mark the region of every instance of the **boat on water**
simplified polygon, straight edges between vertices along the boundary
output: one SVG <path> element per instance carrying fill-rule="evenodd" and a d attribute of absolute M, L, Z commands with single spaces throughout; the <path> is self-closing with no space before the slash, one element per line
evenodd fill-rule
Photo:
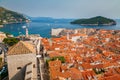
<path fill-rule="evenodd" d="M 0 25 L 0 27 L 3 27 L 3 25 Z"/>

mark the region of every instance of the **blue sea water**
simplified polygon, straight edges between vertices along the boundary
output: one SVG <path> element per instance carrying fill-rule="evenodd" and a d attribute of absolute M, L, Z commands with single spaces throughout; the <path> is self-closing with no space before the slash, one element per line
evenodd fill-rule
<path fill-rule="evenodd" d="M 50 33 L 52 28 L 65 28 L 70 29 L 85 28 L 95 28 L 99 29 L 114 30 L 120 30 L 120 20 L 116 20 L 117 24 L 118 25 L 110 26 L 87 26 L 73 25 L 68 22 L 62 22 L 64 23 L 60 22 L 51 23 L 49 22 L 42 22 L 36 21 L 38 22 L 34 21 L 29 23 L 29 28 L 28 26 L 29 34 L 40 34 L 40 36 L 49 38 L 50 37 Z M 7 24 L 3 26 L 5 27 L 0 28 L 0 31 L 5 32 L 7 32 L 13 34 L 15 36 L 22 35 L 20 34 L 25 34 L 25 28 L 24 30 L 23 26 L 27 26 L 27 24 L 25 23 L 18 23 L 16 24 Z"/>

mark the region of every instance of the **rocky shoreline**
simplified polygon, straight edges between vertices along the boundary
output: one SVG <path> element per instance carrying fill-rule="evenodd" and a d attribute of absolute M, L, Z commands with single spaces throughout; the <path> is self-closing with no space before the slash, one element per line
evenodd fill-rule
<path fill-rule="evenodd" d="M 109 26 L 116 25 L 116 23 L 114 22 L 112 22 L 108 24 L 79 24 L 82 26 Z"/>

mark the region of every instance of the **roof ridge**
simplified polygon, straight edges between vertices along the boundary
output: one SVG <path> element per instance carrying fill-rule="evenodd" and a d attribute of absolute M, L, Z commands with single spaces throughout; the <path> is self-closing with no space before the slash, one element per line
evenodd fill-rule
<path fill-rule="evenodd" d="M 18 43 L 14 45 L 9 48 L 8 53 L 11 52 L 12 49 L 19 44 L 20 40 Z"/>
<path fill-rule="evenodd" d="M 22 41 L 21 42 L 24 46 L 25 47 L 31 52 L 34 52 L 30 49 L 31 48 L 27 46 L 32 45 L 30 43 L 26 42 L 26 43 Z M 27 43 L 29 44 L 26 44 Z"/>
<path fill-rule="evenodd" d="M 34 49 L 33 45 L 27 42 L 19 41 L 18 43 L 11 47 L 8 51 L 8 55 L 13 55 L 22 54 L 35 53 L 35 49 Z"/>

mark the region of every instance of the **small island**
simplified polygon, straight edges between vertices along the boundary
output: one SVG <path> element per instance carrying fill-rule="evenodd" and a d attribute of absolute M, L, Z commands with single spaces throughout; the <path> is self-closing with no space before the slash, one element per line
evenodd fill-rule
<path fill-rule="evenodd" d="M 71 22 L 71 24 L 78 24 L 84 26 L 107 26 L 116 25 L 116 21 L 115 21 L 112 19 L 106 18 L 101 16 L 97 16 L 92 18 L 86 19 L 79 19 Z"/>
<path fill-rule="evenodd" d="M 3 27 L 4 23 L 5 24 L 18 23 L 27 22 L 25 21 L 29 19 L 25 18 L 27 17 L 23 15 L 23 14 L 9 10 L 2 7 L 0 7 L 0 27 Z"/>

